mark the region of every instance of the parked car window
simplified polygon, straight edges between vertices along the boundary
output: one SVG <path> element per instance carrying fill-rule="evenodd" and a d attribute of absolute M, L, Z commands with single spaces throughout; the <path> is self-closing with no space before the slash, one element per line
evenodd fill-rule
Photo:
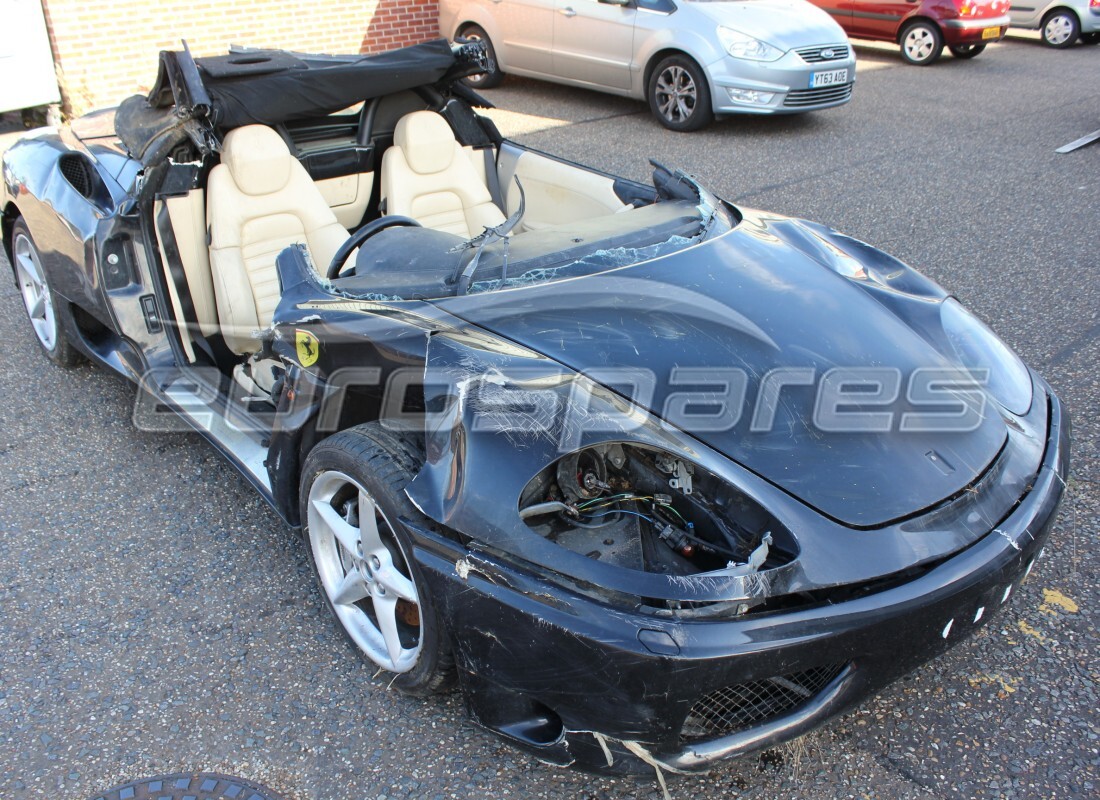
<path fill-rule="evenodd" d="M 672 0 L 636 0 L 636 6 L 641 9 L 665 13 L 670 13 L 675 12 L 676 8 Z"/>

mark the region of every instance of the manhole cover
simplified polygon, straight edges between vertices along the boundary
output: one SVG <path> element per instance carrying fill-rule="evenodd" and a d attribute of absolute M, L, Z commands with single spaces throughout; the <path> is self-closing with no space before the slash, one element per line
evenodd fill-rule
<path fill-rule="evenodd" d="M 280 800 L 270 789 L 240 778 L 210 773 L 192 774 L 177 774 L 147 778 L 121 786 L 93 796 L 93 800 Z"/>

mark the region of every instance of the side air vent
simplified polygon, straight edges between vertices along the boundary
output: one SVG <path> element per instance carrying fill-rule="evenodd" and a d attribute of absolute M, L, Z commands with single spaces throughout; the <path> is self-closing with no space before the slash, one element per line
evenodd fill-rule
<path fill-rule="evenodd" d="M 844 664 L 820 667 L 796 673 L 725 687 L 700 698 L 692 707 L 680 733 L 685 741 L 699 741 L 752 727 L 788 713 L 813 698 L 844 670 Z"/>
<path fill-rule="evenodd" d="M 90 199 L 92 195 L 92 177 L 90 171 L 91 167 L 83 157 L 77 154 L 70 153 L 61 156 L 59 160 L 59 167 L 64 177 L 76 191 L 84 197 Z"/>

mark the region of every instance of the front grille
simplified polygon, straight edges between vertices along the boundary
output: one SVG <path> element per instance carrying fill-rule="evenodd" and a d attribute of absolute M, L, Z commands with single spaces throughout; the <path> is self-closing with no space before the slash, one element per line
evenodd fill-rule
<path fill-rule="evenodd" d="M 848 99 L 852 92 L 853 84 L 849 83 L 819 88 L 789 91 L 783 105 L 787 107 L 806 107 L 829 103 L 837 102 Z"/>
<path fill-rule="evenodd" d="M 839 60 L 848 58 L 849 54 L 849 49 L 847 45 L 825 45 L 798 49 L 795 51 L 808 63 L 817 63 L 825 61 Z"/>
<path fill-rule="evenodd" d="M 754 726 L 785 714 L 811 699 L 842 672 L 845 664 L 818 667 L 801 672 L 725 687 L 702 697 L 693 705 L 682 728 L 682 738 L 686 740 L 698 740 L 716 737 Z"/>

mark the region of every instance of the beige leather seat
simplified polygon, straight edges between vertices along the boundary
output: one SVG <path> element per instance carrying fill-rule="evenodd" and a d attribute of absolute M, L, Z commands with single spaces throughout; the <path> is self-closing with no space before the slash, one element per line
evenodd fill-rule
<path fill-rule="evenodd" d="M 384 153 L 381 170 L 381 194 L 386 203 L 386 214 L 410 216 L 426 227 L 470 238 L 481 233 L 484 228 L 501 224 L 506 217 L 494 204 L 484 182 L 455 138 L 450 126 L 442 116 L 432 111 L 418 111 L 405 116 L 398 122 L 394 134 L 394 145 Z"/>
<path fill-rule="evenodd" d="M 208 180 L 207 222 L 210 233 L 210 261 L 221 332 L 230 350 L 240 354 L 255 352 L 260 346 L 252 332 L 268 327 L 281 294 L 274 260 L 283 249 L 298 242 L 307 245 L 316 269 L 323 273 L 340 245 L 348 238 L 348 232 L 338 222 L 307 173 L 277 132 L 263 125 L 251 125 L 230 131 L 225 138 L 220 164 L 213 169 Z"/>

